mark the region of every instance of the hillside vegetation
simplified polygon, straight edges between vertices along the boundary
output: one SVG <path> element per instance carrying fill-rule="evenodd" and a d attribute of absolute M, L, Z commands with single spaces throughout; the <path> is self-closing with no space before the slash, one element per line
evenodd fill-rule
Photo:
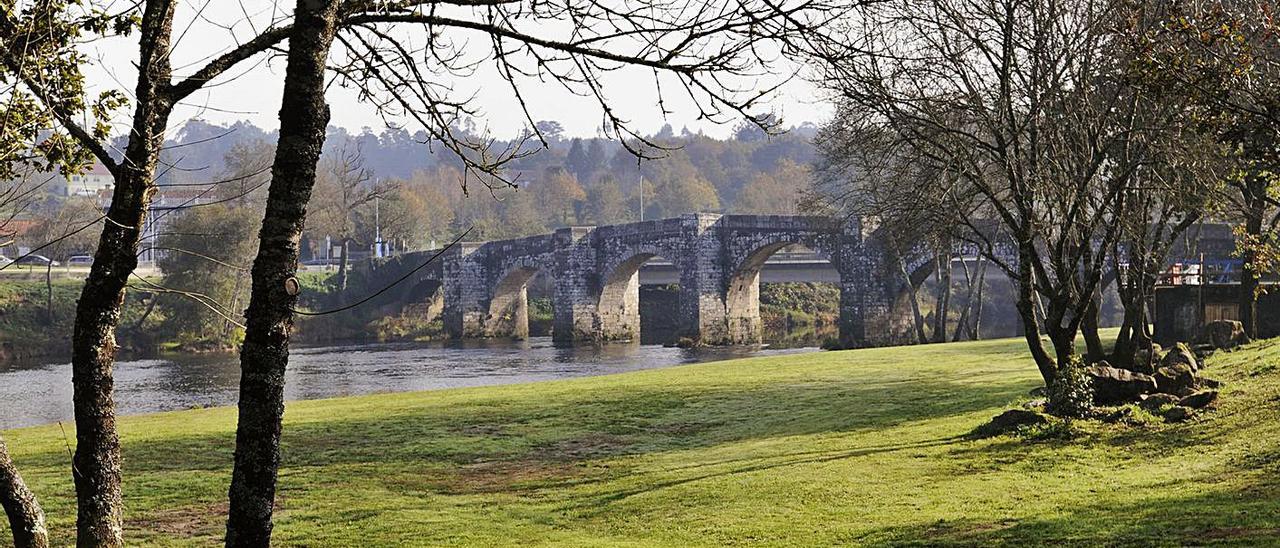
<path fill-rule="evenodd" d="M 1220 407 L 1179 425 L 1153 419 L 1131 426 L 1077 423 L 1074 436 L 969 438 L 967 434 L 1038 385 L 1038 377 L 1018 340 L 1004 340 L 757 358 L 556 382 L 290 403 L 287 411 L 276 539 L 279 545 L 506 545 L 619 546 L 905 544 L 1022 545 L 1058 542 L 1075 545 L 1268 544 L 1280 534 L 1280 341 L 1265 341 L 1208 359 L 1208 374 L 1225 381 Z M 212 545 L 220 538 L 234 431 L 234 410 L 222 408 L 123 418 L 129 535 L 139 545 Z M 74 513 L 65 435 L 57 425 L 5 432 L 15 459 L 49 509 L 58 543 L 69 543 Z"/>

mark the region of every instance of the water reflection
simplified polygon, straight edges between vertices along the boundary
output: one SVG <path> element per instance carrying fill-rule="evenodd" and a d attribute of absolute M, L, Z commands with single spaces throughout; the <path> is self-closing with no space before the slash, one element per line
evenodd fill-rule
<path fill-rule="evenodd" d="M 516 383 L 605 374 L 740 357 L 809 351 L 814 348 L 765 349 L 739 348 L 682 349 L 633 344 L 612 344 L 599 347 L 555 347 L 547 337 L 522 342 L 468 341 L 457 343 L 398 343 L 302 348 L 294 349 L 286 379 L 286 399 L 299 400 L 385 392 L 396 392 Z M 118 411 L 131 414 L 234 404 L 239 376 L 237 355 L 183 355 L 118 362 L 115 371 Z M 12 363 L 0 366 L 0 429 L 71 420 L 70 364 Z"/>

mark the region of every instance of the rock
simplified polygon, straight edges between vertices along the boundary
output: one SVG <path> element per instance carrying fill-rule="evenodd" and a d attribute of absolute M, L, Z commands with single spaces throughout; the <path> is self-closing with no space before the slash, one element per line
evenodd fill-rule
<path fill-rule="evenodd" d="M 1043 414 L 1035 411 L 1020 409 L 1010 409 L 995 417 L 989 422 L 975 429 L 973 434 L 978 437 L 990 437 L 1012 432 L 1022 427 L 1049 424 L 1049 418 Z"/>
<path fill-rule="evenodd" d="M 1178 403 L 1179 406 L 1195 409 L 1202 409 L 1216 403 L 1220 392 L 1213 390 L 1207 390 L 1192 394 L 1182 398 Z"/>
<path fill-rule="evenodd" d="M 686 349 L 699 347 L 700 345 L 697 341 L 689 337 L 680 337 L 674 345 L 678 348 Z"/>
<path fill-rule="evenodd" d="M 1099 418 L 1104 422 L 1111 424 L 1120 423 L 1128 423 L 1132 421 L 1133 417 L 1133 408 L 1128 406 L 1124 407 L 1121 407 L 1103 415 Z"/>
<path fill-rule="evenodd" d="M 1200 369 L 1199 363 L 1195 355 L 1185 343 L 1179 343 L 1168 351 L 1160 362 L 1159 368 L 1175 366 L 1179 364 L 1185 364 L 1189 366 L 1193 372 Z"/>
<path fill-rule="evenodd" d="M 1158 393 L 1148 395 L 1141 401 L 1140 406 L 1144 409 L 1151 411 L 1170 405 L 1175 405 L 1181 400 L 1178 396 L 1167 394 Z"/>
<path fill-rule="evenodd" d="M 1157 343 L 1151 343 L 1152 348 L 1150 352 L 1144 349 L 1136 350 L 1133 360 L 1132 370 L 1151 375 L 1159 364 L 1159 359 L 1163 352 L 1162 347 Z"/>
<path fill-rule="evenodd" d="M 1202 377 L 1198 380 L 1201 387 L 1212 389 L 1217 389 L 1223 387 L 1223 382 L 1218 380 L 1209 378 Z"/>
<path fill-rule="evenodd" d="M 1194 369 L 1186 363 L 1179 363 L 1169 366 L 1162 366 L 1156 371 L 1154 378 L 1159 392 L 1168 394 L 1183 395 L 1189 391 L 1193 391 L 1197 381 Z"/>
<path fill-rule="evenodd" d="M 1244 330 L 1242 322 L 1234 320 L 1216 320 L 1205 325 L 1203 329 L 1203 339 L 1218 349 L 1230 349 L 1250 341 Z"/>
<path fill-rule="evenodd" d="M 1123 369 L 1115 368 L 1099 364 L 1095 364 L 1086 369 L 1086 374 L 1090 377 L 1094 391 L 1094 400 L 1096 404 L 1104 405 L 1134 401 L 1142 394 L 1152 392 L 1157 389 L 1157 381 L 1150 376 Z"/>
<path fill-rule="evenodd" d="M 1182 422 L 1194 416 L 1194 410 L 1186 407 L 1179 406 L 1175 406 L 1166 411 L 1163 416 L 1167 422 Z"/>
<path fill-rule="evenodd" d="M 1025 409 L 1031 410 L 1042 409 L 1048 404 L 1048 400 L 1044 398 L 1040 398 L 1026 402 L 1021 406 Z"/>

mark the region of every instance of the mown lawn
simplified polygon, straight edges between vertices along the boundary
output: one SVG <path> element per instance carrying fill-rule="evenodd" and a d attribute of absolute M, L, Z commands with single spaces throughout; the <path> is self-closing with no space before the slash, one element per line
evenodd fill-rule
<path fill-rule="evenodd" d="M 302 402 L 289 404 L 276 540 L 278 545 L 334 546 L 445 545 L 679 546 L 700 545 L 966 544 L 1175 545 L 1212 543 L 1275 544 L 1280 538 L 1280 341 L 1264 342 L 1210 359 L 1209 375 L 1228 381 L 1220 408 L 1188 424 L 1131 426 L 1089 425 L 1072 441 L 1030 441 L 1010 436 L 974 441 L 964 435 L 1039 384 L 1019 342 L 1009 340 L 737 360 L 604 377 L 523 385 Z M 126 418 L 121 424 L 125 445 L 129 537 L 135 545 L 213 545 L 220 539 L 232 450 L 234 410 L 211 409 Z M 11 451 L 47 506 L 59 542 L 70 542 L 73 514 L 67 447 L 58 425 L 5 432 Z"/>

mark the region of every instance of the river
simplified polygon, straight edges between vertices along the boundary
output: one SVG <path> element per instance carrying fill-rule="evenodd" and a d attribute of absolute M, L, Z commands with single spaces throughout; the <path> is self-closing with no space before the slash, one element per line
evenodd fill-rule
<path fill-rule="evenodd" d="M 815 348 L 755 349 L 746 347 L 685 349 L 623 343 L 600 346 L 555 347 L 549 338 L 534 338 L 522 342 L 472 341 L 461 343 L 400 343 L 294 348 L 286 378 L 286 399 L 304 400 L 364 394 L 413 391 L 517 383 L 600 375 L 749 356 L 804 352 Z M 117 409 L 123 415 L 235 404 L 239 375 L 237 354 L 198 355 L 172 354 L 153 358 L 117 362 L 115 372 Z M 72 420 L 70 369 L 69 363 L 0 363 L 0 429 Z"/>

